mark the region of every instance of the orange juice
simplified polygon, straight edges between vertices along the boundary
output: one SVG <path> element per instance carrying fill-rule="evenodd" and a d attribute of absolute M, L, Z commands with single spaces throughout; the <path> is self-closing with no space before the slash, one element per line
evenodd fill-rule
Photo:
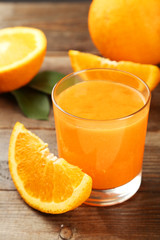
<path fill-rule="evenodd" d="M 85 172 L 91 176 L 93 180 L 93 189 L 111 189 L 125 184 L 129 182 L 141 172 L 147 123 L 148 114 L 148 110 L 139 111 L 144 105 L 145 100 L 143 96 L 140 92 L 129 86 L 119 83 L 108 81 L 94 80 L 96 81 L 83 81 L 72 86 L 61 92 L 57 98 L 57 103 L 63 111 L 55 107 L 54 108 L 59 156 L 64 158 L 69 162 L 80 167 Z M 65 112 L 69 114 L 66 119 Z M 73 114 L 76 118 L 71 118 Z M 136 112 L 135 116 L 131 116 Z"/>

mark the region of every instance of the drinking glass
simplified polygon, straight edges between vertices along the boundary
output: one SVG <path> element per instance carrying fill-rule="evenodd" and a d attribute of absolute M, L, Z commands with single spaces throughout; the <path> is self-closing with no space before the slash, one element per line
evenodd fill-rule
<path fill-rule="evenodd" d="M 72 73 L 66 76 L 57 83 L 53 89 L 52 96 L 56 132 L 59 158 L 60 156 L 70 163 L 78 166 L 86 173 L 92 177 L 93 183 L 93 188 L 90 196 L 86 203 L 86 204 L 98 206 L 105 206 L 117 204 L 123 202 L 133 196 L 140 187 L 142 175 L 142 168 L 145 140 L 151 95 L 148 87 L 145 82 L 138 77 L 130 73 L 112 69 L 90 69 Z M 126 116 L 120 118 L 101 120 L 87 119 L 72 115 L 61 108 L 57 102 L 58 96 L 67 89 L 78 83 L 91 80 L 102 81 L 110 81 L 113 83 L 123 84 L 124 86 L 129 87 L 140 94 L 143 99 L 144 104 L 139 110 Z M 128 105 L 131 103 L 128 100 Z"/>

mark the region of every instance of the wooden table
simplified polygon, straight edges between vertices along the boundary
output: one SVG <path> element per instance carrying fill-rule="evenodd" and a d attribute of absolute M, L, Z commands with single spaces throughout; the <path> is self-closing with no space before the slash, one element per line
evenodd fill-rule
<path fill-rule="evenodd" d="M 152 93 L 152 101 L 147 134 L 143 170 L 143 180 L 139 191 L 133 198 L 120 205 L 109 207 L 91 207 L 84 205 L 70 212 L 60 215 L 54 215 L 44 214 L 29 207 L 21 198 L 14 186 L 8 168 L 8 147 L 11 131 L 16 121 L 20 121 L 28 128 L 38 135 L 45 141 L 49 143 L 51 151 L 57 153 L 54 122 L 52 111 L 50 113 L 49 121 L 40 121 L 28 119 L 22 115 L 13 97 L 8 94 L 0 95 L 0 240 L 37 240 L 76 239 L 83 240 L 87 239 L 100 240 L 136 240 L 134 239 L 156 240 L 160 240 L 160 86 Z M 42 29 L 46 34 L 48 41 L 48 51 L 42 69 L 56 70 L 66 74 L 72 71 L 67 53 L 68 49 L 75 49 L 97 53 L 89 37 L 87 26 L 87 15 L 90 2 L 76 3 L 71 3 L 0 3 L 0 28 L 21 25 L 35 27 Z"/>

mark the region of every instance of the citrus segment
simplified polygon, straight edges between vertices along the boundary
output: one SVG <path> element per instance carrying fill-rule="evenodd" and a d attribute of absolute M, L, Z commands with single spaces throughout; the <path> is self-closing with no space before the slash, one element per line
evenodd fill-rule
<path fill-rule="evenodd" d="M 146 82 L 150 89 L 151 90 L 152 90 L 158 85 L 160 78 L 160 72 L 158 67 L 153 65 L 135 63 L 127 61 L 119 61 L 121 62 L 112 61 L 109 59 L 94 55 L 95 54 L 85 53 L 74 50 L 70 50 L 69 53 L 71 64 L 74 71 L 79 71 L 84 69 L 95 68 L 109 68 L 121 70 L 129 72 L 139 77 L 144 81 Z"/>
<path fill-rule="evenodd" d="M 80 205 L 88 198 L 91 192 L 92 184 L 91 177 L 81 171 L 79 168 L 68 163 L 62 158 L 58 158 L 49 152 L 48 145 L 39 138 L 34 134 L 26 129 L 21 123 L 16 123 L 13 130 L 10 141 L 9 150 L 9 167 L 11 175 L 17 189 L 22 197 L 30 206 L 43 212 L 52 213 L 56 214 L 65 212 L 71 210 Z"/>
<path fill-rule="evenodd" d="M 0 92 L 5 92 L 14 90 L 25 85 L 36 75 L 40 68 L 44 58 L 46 50 L 47 41 L 45 36 L 43 32 L 39 30 L 34 28 L 22 27 L 15 27 L 11 28 L 0 29 L 0 56 L 1 54 L 0 63 Z"/>

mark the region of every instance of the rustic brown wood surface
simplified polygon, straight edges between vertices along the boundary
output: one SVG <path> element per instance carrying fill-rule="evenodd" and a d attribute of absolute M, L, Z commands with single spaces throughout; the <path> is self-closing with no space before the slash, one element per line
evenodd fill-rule
<path fill-rule="evenodd" d="M 60 215 L 51 215 L 41 213 L 29 207 L 21 198 L 14 186 L 8 168 L 8 147 L 10 135 L 13 127 L 16 121 L 20 121 L 28 128 L 38 135 L 45 141 L 49 143 L 51 151 L 57 154 L 56 138 L 55 133 L 54 120 L 52 110 L 50 113 L 49 121 L 39 121 L 26 118 L 20 111 L 15 101 L 11 95 L 7 94 L 0 95 L 0 240 L 64 240 L 73 239 L 114 240 L 139 240 L 143 239 L 148 240 L 160 240 L 160 85 L 153 93 L 147 134 L 143 168 L 143 180 L 140 189 L 136 195 L 124 203 L 113 207 L 90 207 L 84 205 L 70 212 Z M 20 25 L 37 27 L 43 30 L 46 34 L 48 41 L 48 51 L 42 69 L 57 70 L 66 74 L 72 71 L 67 53 L 67 49 L 75 49 L 97 53 L 89 37 L 87 26 L 87 15 L 90 1 L 89 3 L 71 3 L 0 3 L 0 28 Z"/>

